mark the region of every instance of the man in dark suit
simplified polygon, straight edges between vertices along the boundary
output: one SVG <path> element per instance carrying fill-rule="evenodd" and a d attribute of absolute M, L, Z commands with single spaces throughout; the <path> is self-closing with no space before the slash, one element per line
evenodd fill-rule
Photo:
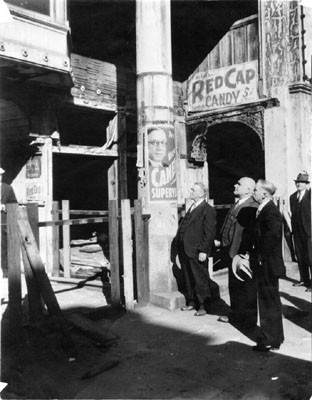
<path fill-rule="evenodd" d="M 311 189 L 308 188 L 309 180 L 309 175 L 305 172 L 299 173 L 295 182 L 297 189 L 290 197 L 291 220 L 295 246 L 295 252 L 298 264 L 300 280 L 298 283 L 294 283 L 294 286 L 307 286 L 306 292 L 311 292 L 312 264 L 311 226 Z"/>
<path fill-rule="evenodd" d="M 257 258 L 255 261 L 255 268 L 257 284 L 259 312 L 260 320 L 260 333 L 257 339 L 257 344 L 253 349 L 257 351 L 262 351 L 275 350 L 279 348 L 284 339 L 282 320 L 282 312 L 279 291 L 279 278 L 285 275 L 285 267 L 282 255 L 282 216 L 272 199 L 275 192 L 276 188 L 272 183 L 265 180 L 258 180 L 254 194 L 254 199 L 260 204 L 258 209 L 256 219 L 256 240 L 255 245 Z"/>
<path fill-rule="evenodd" d="M 181 221 L 175 238 L 175 242 L 180 263 L 184 278 L 186 293 L 186 307 L 181 308 L 184 311 L 190 311 L 196 308 L 195 316 L 202 316 L 206 314 L 205 306 L 210 296 L 210 291 L 208 267 L 208 259 L 211 254 L 212 248 L 214 242 L 216 227 L 216 212 L 206 201 L 206 187 L 200 182 L 196 182 L 190 190 L 190 196 L 192 201 L 192 205 Z"/>
<path fill-rule="evenodd" d="M 13 203 L 17 202 L 15 194 L 13 188 L 8 184 L 2 181 L 2 177 L 6 170 L 0 167 L 0 176 L 1 198 L 1 265 L 3 277 L 7 278 L 8 274 L 8 270 L 7 247 L 7 225 L 6 204 Z"/>
<path fill-rule="evenodd" d="M 229 265 L 229 282 L 228 284 L 229 290 L 231 311 L 229 316 L 221 316 L 217 319 L 222 322 L 230 322 L 243 329 L 253 329 L 257 323 L 257 299 L 255 278 L 252 276 L 246 276 L 241 280 L 236 277 L 232 270 L 232 260 L 236 255 L 240 254 L 244 256 L 252 251 L 252 237 L 253 229 L 249 230 L 250 226 L 254 226 L 256 209 L 258 208 L 258 204 L 252 197 L 255 187 L 255 181 L 248 177 L 241 177 L 234 186 L 234 195 L 237 200 L 227 214 L 221 230 L 221 249 L 220 254 L 223 263 Z M 251 209 L 250 221 L 240 222 L 239 217 L 240 213 L 248 208 Z"/>

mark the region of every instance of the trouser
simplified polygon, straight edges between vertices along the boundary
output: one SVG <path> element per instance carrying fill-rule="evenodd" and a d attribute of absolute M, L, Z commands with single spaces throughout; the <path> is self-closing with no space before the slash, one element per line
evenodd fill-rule
<path fill-rule="evenodd" d="M 246 277 L 246 280 L 242 282 L 235 277 L 230 266 L 229 269 L 229 290 L 231 310 L 229 318 L 230 318 L 230 322 L 239 324 L 243 328 L 250 329 L 254 328 L 257 324 L 257 290 L 255 276 L 251 279 Z"/>
<path fill-rule="evenodd" d="M 312 252 L 311 237 L 307 236 L 303 231 L 304 230 L 300 230 L 294 234 L 294 239 L 296 256 L 298 264 L 299 273 L 300 279 L 305 285 L 309 287 L 311 286 L 312 272 Z"/>
<path fill-rule="evenodd" d="M 220 255 L 222 258 L 222 263 L 229 269 L 228 278 L 228 285 L 230 300 L 230 305 L 231 309 L 229 317 L 230 321 L 234 324 L 238 324 L 241 328 L 248 329 L 254 328 L 257 324 L 257 289 L 255 275 L 252 279 L 246 278 L 243 282 L 236 278 L 232 271 L 232 259 L 229 255 L 229 246 L 228 246 L 221 249 Z"/>
<path fill-rule="evenodd" d="M 284 340 L 282 317 L 282 310 L 279 292 L 279 278 L 270 274 L 268 266 L 267 267 L 264 261 L 261 266 L 258 267 L 257 276 L 258 301 L 259 307 L 261 337 L 258 338 L 261 343 L 268 345 L 274 345 L 279 346 Z"/>
<path fill-rule="evenodd" d="M 187 305 L 194 305 L 198 307 L 203 307 L 205 303 L 211 295 L 210 289 L 208 267 L 208 260 L 201 262 L 197 259 L 193 258 L 189 258 L 186 254 L 183 247 L 179 246 L 178 250 L 178 254 L 181 267 L 184 277 L 186 294 L 185 292 L 186 302 Z"/>

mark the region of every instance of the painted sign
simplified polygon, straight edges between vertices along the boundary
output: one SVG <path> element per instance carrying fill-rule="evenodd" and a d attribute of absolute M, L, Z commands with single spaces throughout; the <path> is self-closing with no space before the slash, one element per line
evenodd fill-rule
<path fill-rule="evenodd" d="M 146 148 L 149 176 L 149 196 L 151 202 L 167 201 L 168 200 L 173 201 L 177 199 L 176 176 L 176 168 L 175 164 L 176 160 L 176 153 L 175 144 L 174 129 L 175 128 L 161 125 L 155 125 L 146 127 Z"/>
<path fill-rule="evenodd" d="M 39 178 L 41 175 L 41 156 L 34 156 L 33 158 L 29 159 L 26 163 L 26 178 L 30 179 Z"/>
<path fill-rule="evenodd" d="M 36 182 L 32 183 L 26 185 L 26 197 L 27 201 L 30 201 L 39 202 L 43 201 L 43 189 L 41 183 L 38 182 L 34 183 Z"/>
<path fill-rule="evenodd" d="M 196 73 L 188 82 L 188 101 L 189 111 L 193 112 L 198 111 L 205 111 L 213 109 L 238 105 L 255 101 L 259 98 L 257 89 L 258 87 L 258 65 L 257 61 L 252 61 L 234 65 L 228 67 Z"/>

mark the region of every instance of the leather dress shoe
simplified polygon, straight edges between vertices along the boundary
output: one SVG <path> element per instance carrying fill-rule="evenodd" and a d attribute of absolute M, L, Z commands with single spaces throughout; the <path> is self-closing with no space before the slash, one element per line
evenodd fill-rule
<path fill-rule="evenodd" d="M 258 344 L 257 345 L 252 347 L 253 350 L 259 352 L 267 352 L 273 348 L 270 345 Z"/>
<path fill-rule="evenodd" d="M 229 317 L 227 316 L 219 316 L 217 320 L 217 321 L 225 323 L 229 323 Z"/>
<path fill-rule="evenodd" d="M 188 306 L 181 307 L 181 311 L 190 311 L 194 310 L 194 307 L 192 305 L 188 305 Z"/>
<path fill-rule="evenodd" d="M 200 309 L 193 315 L 198 316 L 203 316 L 207 314 L 208 313 L 204 310 L 206 309 Z"/>
<path fill-rule="evenodd" d="M 293 286 L 295 287 L 304 286 L 304 282 L 302 281 L 294 283 L 293 283 L 292 287 Z"/>

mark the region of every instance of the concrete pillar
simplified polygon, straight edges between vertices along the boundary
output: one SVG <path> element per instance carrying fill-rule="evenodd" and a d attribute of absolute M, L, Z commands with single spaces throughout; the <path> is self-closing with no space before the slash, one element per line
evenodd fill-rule
<path fill-rule="evenodd" d="M 137 93 L 138 115 L 138 154 L 139 182 L 138 193 L 143 202 L 144 212 L 149 212 L 151 216 L 149 223 L 149 271 L 150 301 L 158 305 L 171 309 L 178 308 L 183 300 L 177 290 L 176 282 L 172 272 L 172 264 L 170 260 L 170 252 L 172 240 L 175 235 L 178 226 L 177 207 L 176 172 L 176 152 L 173 115 L 172 65 L 171 60 L 171 33 L 170 0 L 136 0 L 137 63 Z M 149 161 L 149 152 L 153 146 L 166 153 L 161 166 L 151 165 Z M 154 128 L 163 131 L 157 133 L 162 138 L 155 142 L 155 136 L 148 141 L 148 136 Z"/>

